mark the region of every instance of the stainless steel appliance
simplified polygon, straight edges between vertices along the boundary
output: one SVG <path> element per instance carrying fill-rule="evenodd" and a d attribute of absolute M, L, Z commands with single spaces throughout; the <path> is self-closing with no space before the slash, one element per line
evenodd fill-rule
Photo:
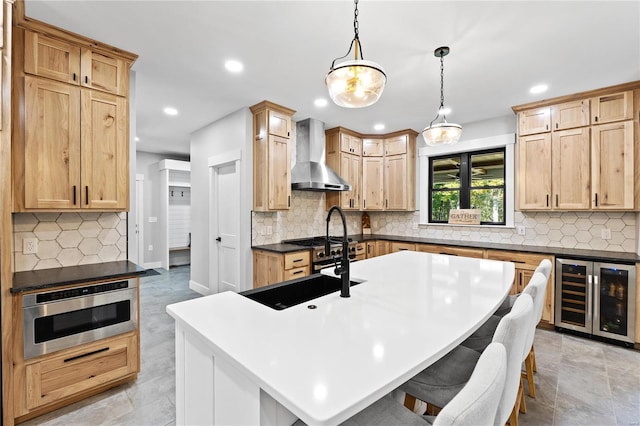
<path fill-rule="evenodd" d="M 134 330 L 138 327 L 138 299 L 137 278 L 117 280 L 84 286 L 26 294 L 23 297 L 24 358 L 27 359 Z"/>
<path fill-rule="evenodd" d="M 568 329 L 633 344 L 635 335 L 635 324 L 636 276 L 635 265 L 616 264 L 569 259 L 556 259 L 556 280 L 555 325 L 558 330 Z"/>
<path fill-rule="evenodd" d="M 325 268 L 334 267 L 336 263 L 335 257 L 338 256 L 338 264 L 342 253 L 342 237 L 330 237 L 330 246 L 329 253 L 325 253 L 326 249 L 325 245 L 326 237 L 322 236 L 318 236 L 309 238 L 293 240 L 285 240 L 283 243 L 293 244 L 312 248 L 312 273 L 316 273 Z M 348 241 L 349 260 L 354 261 L 356 257 L 356 243 L 349 238 Z"/>

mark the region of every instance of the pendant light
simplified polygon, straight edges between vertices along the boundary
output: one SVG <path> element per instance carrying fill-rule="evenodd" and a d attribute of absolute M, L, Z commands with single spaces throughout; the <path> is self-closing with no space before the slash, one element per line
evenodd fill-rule
<path fill-rule="evenodd" d="M 325 79 L 326 84 L 331 98 L 338 106 L 349 108 L 360 108 L 369 106 L 378 101 L 384 89 L 386 82 L 386 75 L 384 69 L 375 62 L 364 60 L 362 53 L 362 48 L 359 38 L 358 7 L 358 0 L 354 0 L 355 5 L 354 18 L 354 38 L 351 43 L 347 54 L 333 60 L 330 70 Z M 355 59 L 336 64 L 337 60 L 345 58 L 349 55 L 355 46 Z"/>
<path fill-rule="evenodd" d="M 443 59 L 450 51 L 449 47 L 444 46 L 437 48 L 434 52 L 434 56 L 439 57 L 441 62 L 441 94 L 439 110 L 436 116 L 426 128 L 422 132 L 423 137 L 427 145 L 433 146 L 451 144 L 456 143 L 460 138 L 462 131 L 461 125 L 447 122 L 444 105 L 444 98 L 443 81 L 444 70 Z M 442 121 L 434 124 L 439 117 L 442 117 Z"/>

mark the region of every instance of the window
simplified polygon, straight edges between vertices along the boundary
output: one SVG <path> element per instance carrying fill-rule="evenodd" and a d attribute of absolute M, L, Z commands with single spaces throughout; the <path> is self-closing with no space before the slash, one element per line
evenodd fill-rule
<path fill-rule="evenodd" d="M 481 213 L 481 224 L 494 225 L 505 225 L 506 198 L 505 169 L 505 147 L 497 149 L 451 154 L 429 158 L 429 180 L 430 184 L 428 197 L 429 223 L 447 223 L 450 209 L 479 209 Z"/>

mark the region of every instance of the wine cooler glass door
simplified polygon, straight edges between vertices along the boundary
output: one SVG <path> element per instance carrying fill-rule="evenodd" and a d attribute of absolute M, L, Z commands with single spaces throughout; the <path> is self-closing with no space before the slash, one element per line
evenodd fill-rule
<path fill-rule="evenodd" d="M 592 297 L 591 293 L 592 279 L 592 262 L 588 262 L 570 259 L 556 259 L 556 301 L 555 324 L 560 327 L 587 333 L 592 333 Z"/>
<path fill-rule="evenodd" d="M 632 342 L 635 334 L 635 266 L 601 263 L 594 263 L 594 305 L 593 334 L 625 341 Z"/>

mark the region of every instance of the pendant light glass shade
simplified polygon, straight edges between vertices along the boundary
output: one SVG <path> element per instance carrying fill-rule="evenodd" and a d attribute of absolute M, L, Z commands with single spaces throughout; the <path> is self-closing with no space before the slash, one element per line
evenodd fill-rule
<path fill-rule="evenodd" d="M 354 38 L 351 43 L 347 54 L 342 57 L 334 59 L 325 80 L 331 98 L 337 106 L 349 108 L 360 108 L 369 106 L 378 101 L 384 89 L 386 82 L 386 74 L 383 68 L 375 62 L 364 60 L 362 53 L 362 47 L 359 39 L 358 20 L 358 0 L 354 0 L 355 5 L 354 18 Z M 355 59 L 336 64 L 337 60 L 346 58 L 355 46 Z"/>
<path fill-rule="evenodd" d="M 386 82 L 386 75 L 382 67 L 374 62 L 361 59 L 356 59 L 343 62 L 332 67 L 325 80 L 330 96 L 334 103 L 339 106 L 349 108 L 359 108 L 371 105 L 378 101 L 384 89 Z"/>
<path fill-rule="evenodd" d="M 434 51 L 434 56 L 439 57 L 441 62 L 441 101 L 438 113 L 432 122 L 422 132 L 423 137 L 428 146 L 432 146 L 452 144 L 456 143 L 460 139 L 462 132 L 462 127 L 457 124 L 447 122 L 444 112 L 444 98 L 443 79 L 444 71 L 443 58 L 449 53 L 450 49 L 447 47 L 440 47 Z M 440 117 L 442 117 L 442 121 L 438 123 L 433 123 Z"/>

